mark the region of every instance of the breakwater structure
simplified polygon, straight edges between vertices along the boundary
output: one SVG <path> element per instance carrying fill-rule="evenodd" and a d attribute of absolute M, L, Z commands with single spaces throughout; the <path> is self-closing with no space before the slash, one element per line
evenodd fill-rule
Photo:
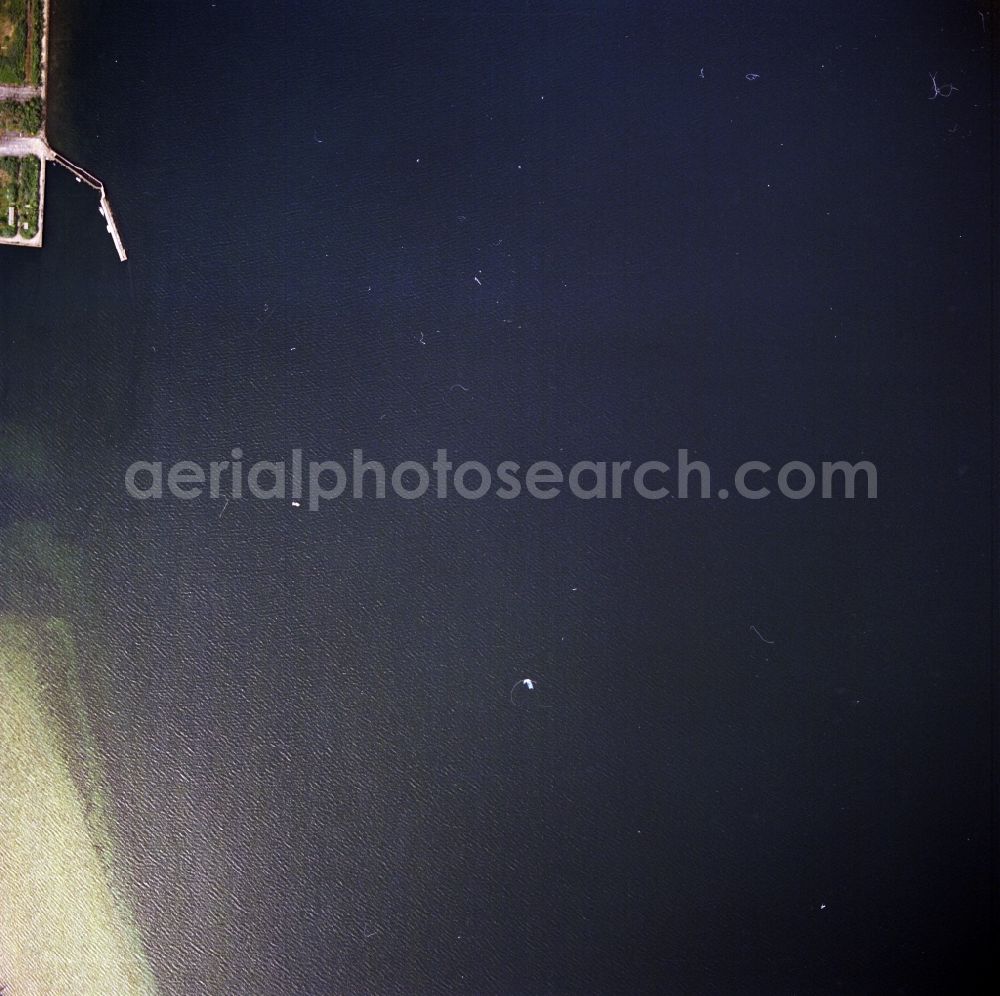
<path fill-rule="evenodd" d="M 76 180 L 99 193 L 98 208 L 121 262 L 127 261 L 127 253 L 103 183 L 99 179 L 52 148 L 48 141 L 45 128 L 46 90 L 48 70 L 49 0 L 7 0 L 9 19 L 17 14 L 20 19 L 13 23 L 15 45 L 0 46 L 0 245 L 41 247 L 43 239 L 46 167 L 51 161 L 68 170 Z"/>

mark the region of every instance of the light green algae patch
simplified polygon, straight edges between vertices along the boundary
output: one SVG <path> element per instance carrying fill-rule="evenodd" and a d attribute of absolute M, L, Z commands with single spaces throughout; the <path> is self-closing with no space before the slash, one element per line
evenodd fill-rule
<path fill-rule="evenodd" d="M 18 996 L 152 996 L 156 991 L 134 922 L 115 889 L 111 838 L 106 826 L 95 751 L 80 721 L 87 713 L 73 676 L 75 667 L 68 627 L 56 620 L 42 621 L 0 616 L 0 921 L 0 984 Z"/>

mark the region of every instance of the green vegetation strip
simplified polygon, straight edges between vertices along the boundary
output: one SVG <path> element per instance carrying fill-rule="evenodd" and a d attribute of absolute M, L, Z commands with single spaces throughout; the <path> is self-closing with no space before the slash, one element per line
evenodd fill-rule
<path fill-rule="evenodd" d="M 41 68 L 42 46 L 44 27 L 44 0 L 32 0 L 32 9 L 33 31 L 29 70 L 29 83 L 34 86 L 41 86 Z"/>
<path fill-rule="evenodd" d="M 18 159 L 10 157 L 0 158 L 0 237 L 11 237 L 17 234 L 16 215 L 17 196 L 20 164 Z M 11 208 L 14 208 L 13 223 L 11 223 Z"/>

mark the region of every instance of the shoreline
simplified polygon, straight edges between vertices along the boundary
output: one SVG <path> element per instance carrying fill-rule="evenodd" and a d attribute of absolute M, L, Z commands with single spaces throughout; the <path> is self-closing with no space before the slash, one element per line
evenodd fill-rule
<path fill-rule="evenodd" d="M 24 158 L 28 156 L 37 156 L 39 163 L 37 221 L 35 234 L 29 238 L 24 237 L 19 230 L 14 236 L 0 236 L 0 245 L 35 248 L 43 248 L 43 238 L 46 174 L 46 164 L 51 161 L 57 163 L 73 173 L 76 179 L 98 191 L 100 195 L 99 212 L 111 237 L 120 261 L 125 263 L 127 255 L 102 181 L 73 163 L 50 146 L 47 137 L 47 96 L 50 14 L 50 0 L 41 0 L 43 17 L 38 86 L 0 86 L 0 98 L 23 103 L 36 99 L 41 100 L 41 121 L 38 131 L 30 136 L 20 132 L 0 132 L 0 157 Z"/>
<path fill-rule="evenodd" d="M 47 157 L 39 151 L 23 150 L 23 140 L 30 138 L 38 139 L 44 148 L 48 148 L 46 133 L 48 58 L 48 46 L 50 19 L 50 0 L 42 0 L 42 30 L 39 42 L 40 48 L 39 81 L 37 87 L 28 80 L 21 86 L 0 86 L 0 99 L 27 101 L 37 98 L 41 99 L 41 125 L 36 135 L 28 136 L 18 133 L 0 133 L 0 156 L 19 158 L 29 155 L 36 155 L 39 160 L 38 201 L 38 212 L 36 233 L 30 238 L 26 238 L 19 232 L 13 236 L 0 236 L 0 245 L 39 248 L 43 247 L 45 178 Z"/>

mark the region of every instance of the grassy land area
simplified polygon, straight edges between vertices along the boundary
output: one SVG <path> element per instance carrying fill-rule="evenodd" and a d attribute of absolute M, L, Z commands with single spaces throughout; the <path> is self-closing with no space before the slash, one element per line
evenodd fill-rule
<path fill-rule="evenodd" d="M 26 101 L 6 100 L 0 101 L 0 132 L 18 132 L 26 134 L 36 134 L 41 130 L 42 120 L 42 102 L 38 97 Z"/>
<path fill-rule="evenodd" d="M 34 156 L 20 158 L 20 168 L 16 210 L 19 228 L 23 237 L 30 239 L 38 233 L 39 217 L 40 183 L 40 160 Z"/>
<path fill-rule="evenodd" d="M 12 237 L 18 234 L 27 239 L 33 238 L 38 233 L 40 189 L 40 160 L 36 156 L 0 158 L 0 237 Z M 13 224 L 9 224 L 11 217 L 11 207 L 13 207 Z"/>
<path fill-rule="evenodd" d="M 43 0 L 0 0 L 0 84 L 23 85 L 39 85 L 40 73 L 43 9 Z"/>

